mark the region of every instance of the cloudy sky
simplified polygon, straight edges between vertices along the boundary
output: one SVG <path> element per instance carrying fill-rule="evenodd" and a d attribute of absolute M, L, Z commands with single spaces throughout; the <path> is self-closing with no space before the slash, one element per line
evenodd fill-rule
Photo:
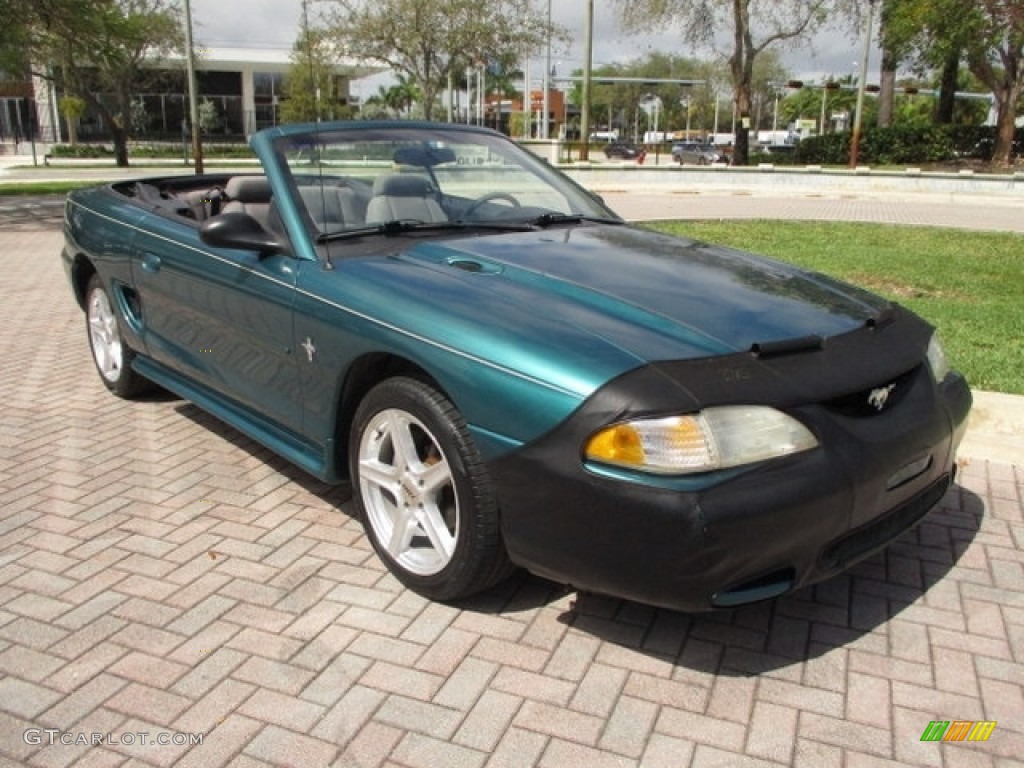
<path fill-rule="evenodd" d="M 301 0 L 191 0 L 191 4 L 197 45 L 290 48 L 296 37 L 301 8 Z M 694 56 L 696 52 L 681 46 L 677 36 L 668 30 L 661 34 L 647 34 L 641 37 L 626 36 L 621 30 L 610 0 L 596 0 L 594 27 L 594 66 L 637 58 L 651 52 L 677 53 L 682 56 Z M 810 46 L 783 50 L 783 60 L 795 78 L 811 80 L 824 74 L 842 76 L 859 69 L 861 44 L 846 31 L 828 30 L 820 34 Z M 582 66 L 585 0 L 551 0 L 552 20 L 568 29 L 572 40 L 570 47 L 553 50 L 552 61 L 560 75 Z M 545 0 L 534 0 L 534 7 L 546 11 Z M 872 73 L 877 69 L 877 51 L 872 58 Z M 542 72 L 543 59 L 537 59 L 535 71 Z"/>

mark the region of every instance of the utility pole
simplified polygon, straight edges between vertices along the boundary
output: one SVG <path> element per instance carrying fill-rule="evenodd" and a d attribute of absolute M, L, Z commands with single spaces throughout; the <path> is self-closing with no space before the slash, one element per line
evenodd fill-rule
<path fill-rule="evenodd" d="M 198 107 L 196 89 L 196 83 L 190 0 L 184 0 L 187 74 L 189 97 L 189 104 L 192 138 L 192 150 L 196 175 L 204 174 L 201 135 L 198 114 Z"/>
<path fill-rule="evenodd" d="M 550 88 L 551 66 L 551 35 L 550 31 L 551 23 L 551 0 L 547 0 L 547 21 L 548 27 L 545 68 L 543 80 L 543 109 L 542 138 L 546 140 L 550 138 L 550 101 L 549 96 Z"/>
<path fill-rule="evenodd" d="M 584 75 L 582 91 L 581 120 L 581 131 L 582 147 L 580 155 L 580 161 L 589 161 L 590 109 L 590 90 L 592 74 L 593 44 L 593 21 L 594 9 L 593 0 L 587 0 L 586 15 L 584 65 Z"/>

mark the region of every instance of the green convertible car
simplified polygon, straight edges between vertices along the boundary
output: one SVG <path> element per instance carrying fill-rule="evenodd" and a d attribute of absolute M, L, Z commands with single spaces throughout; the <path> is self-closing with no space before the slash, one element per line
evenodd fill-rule
<path fill-rule="evenodd" d="M 686 610 L 709 610 L 770 598 L 832 575 L 889 543 L 939 503 L 955 479 L 955 454 L 972 400 L 964 378 L 949 369 L 930 325 L 900 306 L 817 274 L 726 248 L 665 236 L 627 225 L 596 197 L 502 135 L 472 126 L 362 122 L 283 126 L 257 133 L 251 141 L 263 173 L 144 179 L 75 191 L 67 197 L 63 259 L 102 382 L 115 394 L 128 398 L 155 384 L 188 399 L 327 482 L 350 482 L 367 535 L 385 564 L 405 585 L 433 599 L 452 600 L 488 588 L 518 566 L 574 587 Z"/>

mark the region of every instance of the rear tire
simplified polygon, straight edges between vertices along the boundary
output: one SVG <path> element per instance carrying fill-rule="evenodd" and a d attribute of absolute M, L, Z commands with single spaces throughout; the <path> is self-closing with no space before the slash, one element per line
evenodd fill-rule
<path fill-rule="evenodd" d="M 462 598 L 485 589 L 506 577 L 512 570 L 501 537 L 498 505 L 489 477 L 461 414 L 443 394 L 421 380 L 399 377 L 384 381 L 369 392 L 358 407 L 349 439 L 349 461 L 355 499 L 368 538 L 385 565 L 405 586 L 430 599 L 442 601 Z"/>
<path fill-rule="evenodd" d="M 114 306 L 98 275 L 94 274 L 88 282 L 85 305 L 87 330 L 92 358 L 101 380 L 109 390 L 120 397 L 128 399 L 135 397 L 151 388 L 150 382 L 132 370 L 131 363 L 136 354 L 123 341 L 118 317 Z"/>

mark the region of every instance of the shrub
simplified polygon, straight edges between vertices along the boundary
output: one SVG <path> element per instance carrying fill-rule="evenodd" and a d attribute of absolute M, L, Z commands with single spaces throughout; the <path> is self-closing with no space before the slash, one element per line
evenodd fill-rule
<path fill-rule="evenodd" d="M 75 145 L 57 144 L 52 146 L 50 154 L 53 158 L 104 159 L 113 157 L 113 151 L 111 147 L 101 144 L 86 144 L 80 143 Z M 183 155 L 183 148 L 180 143 L 172 142 L 170 143 L 131 143 L 128 148 L 129 157 L 139 159 L 180 159 Z M 254 155 L 250 148 L 243 144 L 229 144 L 203 143 L 204 157 L 232 159 L 253 159 Z"/>
<path fill-rule="evenodd" d="M 85 159 L 108 158 L 113 156 L 113 152 L 112 148 L 99 144 L 89 144 L 80 143 L 73 145 L 58 144 L 52 147 L 50 151 L 51 156 L 62 158 L 76 158 Z"/>
<path fill-rule="evenodd" d="M 859 156 L 866 163 L 882 165 L 892 165 L 943 162 L 955 158 L 953 143 L 948 131 L 939 126 L 894 126 L 889 128 L 871 130 L 864 133 L 859 150 Z"/>
<path fill-rule="evenodd" d="M 941 126 L 896 126 L 882 129 L 870 128 L 863 133 L 858 156 L 860 162 L 867 165 L 898 165 L 936 163 L 961 158 L 990 160 L 995 138 L 995 128 L 989 126 L 945 125 Z M 849 163 L 850 132 L 807 138 L 800 142 L 794 155 L 794 162 L 801 164 L 842 165 Z M 1024 127 L 1016 132 L 1017 147 L 1024 147 Z"/>

